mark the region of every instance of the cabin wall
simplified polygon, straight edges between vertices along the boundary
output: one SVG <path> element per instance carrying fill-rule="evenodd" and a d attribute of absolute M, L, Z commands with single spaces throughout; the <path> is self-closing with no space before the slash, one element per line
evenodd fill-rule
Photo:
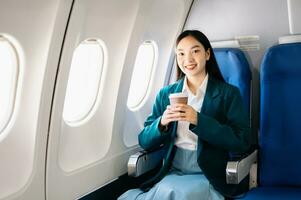
<path fill-rule="evenodd" d="M 84 1 L 75 1 L 67 30 L 57 76 L 49 135 L 46 180 L 46 199 L 72 199 L 79 198 L 118 179 L 118 177 L 127 173 L 127 162 L 130 155 L 136 152 L 139 148 L 137 140 L 137 136 L 143 125 L 144 120 L 150 112 L 155 96 L 160 88 L 164 85 L 169 76 L 168 72 L 170 65 L 173 61 L 173 49 L 175 37 L 182 29 L 192 1 L 182 0 L 149 0 L 145 1 L 131 0 L 120 1 L 116 0 L 109 1 L 101 0 L 88 0 Z M 106 60 L 98 96 L 91 116 L 76 124 L 67 123 L 63 118 L 64 104 L 68 79 L 74 51 L 80 43 L 89 38 L 100 39 L 106 45 Z M 151 81 L 147 97 L 144 103 L 140 108 L 133 111 L 127 108 L 127 98 L 136 56 L 139 47 L 145 40 L 156 41 L 158 48 L 158 59 L 154 77 Z"/>
<path fill-rule="evenodd" d="M 45 169 L 47 138 L 52 95 L 57 64 L 67 17 L 61 17 L 60 26 L 55 28 L 55 22 L 60 5 L 64 7 L 63 14 L 68 16 L 71 4 L 65 1 L 63 6 L 59 0 L 44 1 L 34 0 L 23 1 L 13 0 L 6 1 L 2 0 L 0 3 L 0 34 L 7 35 L 12 41 L 17 48 L 19 69 L 16 94 L 14 107 L 11 119 L 6 127 L 0 135 L 0 199 L 45 199 Z M 51 47 L 56 48 L 52 58 L 54 63 L 54 71 L 48 69 L 49 62 L 48 58 Z M 52 41 L 52 37 L 57 33 L 56 42 Z M 45 93 L 44 87 L 50 89 Z"/>
<path fill-rule="evenodd" d="M 299 0 L 287 0 L 288 8 L 289 25 L 290 29 L 290 33 L 293 34 L 300 34 L 301 32 L 301 23 L 299 21 L 301 18 L 301 1 Z"/>
<path fill-rule="evenodd" d="M 260 65 L 264 52 L 270 47 L 278 43 L 278 37 L 290 34 L 290 27 L 287 1 L 283 0 L 255 0 L 251 1 L 243 0 L 231 0 L 227 1 L 219 0 L 195 0 L 194 2 L 186 24 L 185 25 L 185 29 L 196 29 L 200 30 L 212 41 L 234 40 L 238 36 L 258 36 L 259 40 L 254 43 L 259 44 L 259 49 L 244 51 L 249 61 L 252 72 L 252 114 L 251 118 L 252 122 L 252 129 L 254 136 L 256 136 L 259 128 L 259 71 Z M 301 15 L 294 11 L 294 15 Z M 294 23 L 297 23 L 296 19 Z"/>

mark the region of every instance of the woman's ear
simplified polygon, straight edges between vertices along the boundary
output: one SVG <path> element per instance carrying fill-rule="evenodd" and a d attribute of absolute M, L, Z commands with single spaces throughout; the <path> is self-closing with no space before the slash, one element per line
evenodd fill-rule
<path fill-rule="evenodd" d="M 208 48 L 206 52 L 206 60 L 208 61 L 210 58 L 210 48 Z"/>

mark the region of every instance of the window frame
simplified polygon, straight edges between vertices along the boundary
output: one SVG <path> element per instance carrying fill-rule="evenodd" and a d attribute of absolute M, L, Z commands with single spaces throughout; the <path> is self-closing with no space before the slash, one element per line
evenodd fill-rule
<path fill-rule="evenodd" d="M 65 108 L 67 92 L 68 88 L 70 73 L 69 71 L 68 79 L 66 87 L 66 90 L 64 103 L 62 115 L 63 121 L 67 124 L 72 127 L 79 126 L 87 122 L 95 113 L 97 109 L 99 100 L 101 96 L 102 81 L 105 70 L 106 72 L 107 63 L 107 59 L 108 53 L 107 48 L 105 44 L 101 39 L 97 38 L 88 38 L 80 42 L 76 47 L 73 52 L 70 66 L 70 70 L 71 70 L 73 58 L 74 58 L 74 53 L 78 47 L 82 44 L 92 43 L 95 44 L 99 45 L 99 46 L 101 50 L 102 59 L 100 63 L 99 64 L 101 68 L 99 74 L 98 80 L 97 82 L 96 93 L 93 97 L 93 101 L 90 106 L 85 112 L 85 114 L 83 114 L 78 118 L 74 120 L 69 120 L 64 117 Z"/>
<path fill-rule="evenodd" d="M 152 82 L 154 78 L 154 73 L 156 70 L 158 63 L 159 52 L 157 43 L 153 40 L 146 40 L 142 42 L 142 43 L 139 47 L 137 52 L 132 74 L 129 88 L 127 102 L 126 104 L 128 109 L 134 112 L 138 110 L 142 107 L 143 107 L 147 100 L 150 94 L 152 86 Z M 143 91 L 144 95 L 141 99 L 137 100 L 138 103 L 132 106 L 129 102 L 130 96 L 130 95 L 136 93 L 134 92 L 131 93 L 131 91 L 132 83 L 134 74 L 137 61 L 139 53 L 139 49 L 144 46 L 142 45 L 151 45 L 153 53 L 153 59 L 151 65 L 152 66 L 149 74 L 150 74 L 145 91 Z M 138 76 L 140 75 L 138 74 L 137 74 Z"/>
<path fill-rule="evenodd" d="M 15 61 L 15 69 L 12 70 L 14 71 L 12 75 L 13 76 L 11 86 L 13 87 L 11 87 L 13 91 L 8 95 L 10 95 L 9 108 L 7 109 L 7 113 L 6 118 L 4 114 L 3 122 L 0 122 L 0 136 L 6 130 L 8 126 L 12 119 L 14 111 L 15 111 L 16 104 L 16 100 L 18 87 L 20 72 L 20 67 L 21 61 L 20 56 L 21 58 L 21 52 L 18 47 L 17 42 L 15 42 L 14 38 L 8 35 L 0 33 L 0 42 L 2 41 L 7 42 L 11 49 L 14 53 Z"/>

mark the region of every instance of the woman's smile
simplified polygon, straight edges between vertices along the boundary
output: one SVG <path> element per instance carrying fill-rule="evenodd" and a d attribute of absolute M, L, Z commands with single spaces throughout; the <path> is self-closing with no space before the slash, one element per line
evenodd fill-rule
<path fill-rule="evenodd" d="M 186 65 L 185 68 L 185 69 L 190 70 L 192 70 L 196 68 L 197 66 L 197 64 L 188 64 L 190 65 Z"/>

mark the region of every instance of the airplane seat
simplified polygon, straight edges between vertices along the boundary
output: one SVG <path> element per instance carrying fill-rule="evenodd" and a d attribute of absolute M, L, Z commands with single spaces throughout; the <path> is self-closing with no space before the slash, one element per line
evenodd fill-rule
<path fill-rule="evenodd" d="M 240 49 L 236 48 L 214 48 L 213 50 L 218 64 L 221 72 L 226 82 L 235 86 L 240 90 L 241 96 L 242 96 L 245 108 L 248 114 L 250 114 L 251 87 L 251 84 L 252 76 L 249 64 L 244 54 Z"/>
<path fill-rule="evenodd" d="M 252 92 L 251 88 L 252 84 L 252 73 L 250 68 L 249 63 L 244 53 L 241 49 L 235 47 L 231 47 L 225 48 L 213 48 L 214 53 L 220 70 L 222 75 L 226 82 L 237 87 L 240 91 L 245 108 L 247 113 L 250 118 L 250 126 L 251 124 L 251 104 Z M 249 173 L 253 163 L 257 160 L 257 152 L 256 148 L 253 144 L 250 150 L 244 154 L 241 154 L 233 152 L 229 152 L 229 159 L 225 173 L 226 173 L 226 182 L 229 184 L 239 184 Z"/>
<path fill-rule="evenodd" d="M 251 82 L 252 77 L 250 67 L 246 58 L 244 54 L 240 49 L 236 48 L 215 48 L 214 51 L 216 58 L 222 74 L 226 82 L 238 87 L 241 93 L 247 113 L 248 112 L 250 115 Z M 131 156 L 128 162 L 128 175 L 130 176 L 137 177 L 154 168 L 161 163 L 163 153 L 157 151 L 151 152 L 145 151 L 141 151 Z M 227 183 L 232 184 L 237 184 L 247 176 L 250 170 L 252 164 L 256 159 L 256 152 L 251 155 L 242 162 L 233 160 L 235 156 L 240 158 L 240 156 L 234 155 L 229 165 L 229 169 L 225 171 L 227 178 Z M 248 168 L 242 171 L 241 168 Z M 230 157 L 233 155 L 229 155 Z"/>
<path fill-rule="evenodd" d="M 301 42 L 296 43 L 280 44 L 272 47 L 268 49 L 263 58 L 260 71 L 260 82 L 261 86 L 260 97 L 260 117 L 259 154 L 258 169 L 259 173 L 258 180 L 258 187 L 251 189 L 243 199 L 248 200 L 265 200 L 269 199 L 278 200 L 283 199 L 294 200 L 301 199 L 301 160 L 299 157 L 301 153 L 301 95 Z"/>

